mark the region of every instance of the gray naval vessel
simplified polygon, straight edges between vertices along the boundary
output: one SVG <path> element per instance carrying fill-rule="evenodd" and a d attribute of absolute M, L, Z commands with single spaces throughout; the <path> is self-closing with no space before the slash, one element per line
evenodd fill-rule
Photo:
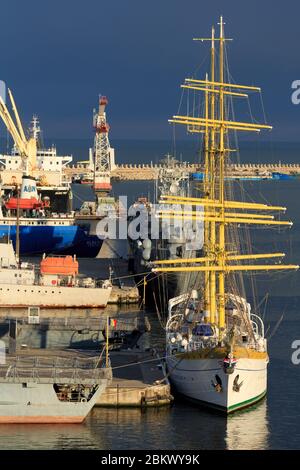
<path fill-rule="evenodd" d="M 8 355 L 0 366 L 0 423 L 82 423 L 106 388 L 112 377 L 110 365 L 103 355 L 95 357 L 85 354 L 80 354 L 71 350 L 65 351 L 58 351 L 40 350 L 36 352 L 30 351 L 21 351 L 16 355 Z"/>
<path fill-rule="evenodd" d="M 129 240 L 132 254 L 131 261 L 131 269 L 136 275 L 137 280 L 141 288 L 141 293 L 143 297 L 143 277 L 145 277 L 147 285 L 146 303 L 156 306 L 160 311 L 167 312 L 169 298 L 175 297 L 187 291 L 188 286 L 199 286 L 200 278 L 199 273 L 163 273 L 158 276 L 151 272 L 151 262 L 157 260 L 163 260 L 188 258 L 200 256 L 203 245 L 203 234 L 198 222 L 197 228 L 193 222 L 189 222 L 189 230 L 185 229 L 187 224 L 180 225 L 174 220 L 169 220 L 167 229 L 164 228 L 164 222 L 161 223 L 159 237 L 151 240 L 151 226 L 148 227 L 148 236 L 137 240 Z M 161 199 L 167 195 L 186 197 L 191 196 L 193 189 L 191 185 L 189 173 L 179 161 L 169 155 L 160 162 L 161 168 L 156 182 L 154 198 L 155 204 L 151 204 L 146 198 L 140 197 L 135 204 L 139 212 L 158 213 L 167 207 L 160 204 Z"/>

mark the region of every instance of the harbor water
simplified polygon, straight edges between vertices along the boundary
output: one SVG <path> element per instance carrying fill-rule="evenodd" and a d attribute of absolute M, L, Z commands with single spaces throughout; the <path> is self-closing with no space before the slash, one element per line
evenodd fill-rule
<path fill-rule="evenodd" d="M 300 339 L 300 272 L 290 274 L 265 274 L 257 277 L 257 292 L 260 300 L 267 294 L 268 300 L 265 308 L 261 308 L 268 333 L 270 362 L 268 373 L 268 393 L 266 399 L 253 407 L 237 413 L 227 418 L 205 410 L 176 398 L 173 407 L 152 408 L 144 410 L 138 409 L 113 409 L 95 408 L 82 425 L 0 425 L 0 449 L 192 449 L 300 449 L 300 404 L 299 395 L 300 365 L 292 363 L 293 342 Z M 286 181 L 260 181 L 244 183 L 245 191 L 251 199 L 288 207 L 285 217 L 294 222 L 292 229 L 252 230 L 257 251 L 283 251 L 287 253 L 286 260 L 298 264 L 300 260 L 300 212 L 299 207 L 300 181 L 296 180 Z M 153 191 L 153 183 L 130 183 L 114 183 L 114 195 L 128 195 L 130 202 L 141 195 L 146 196 Z M 151 324 L 151 345 L 162 351 L 164 343 L 164 333 L 155 312 L 148 311 L 147 315 Z M 80 201 L 92 198 L 90 187 L 75 185 L 74 190 L 74 204 L 80 206 Z M 170 149 L 161 143 L 153 144 L 144 161 L 151 161 L 151 155 L 162 156 Z M 251 154 L 254 160 L 259 157 L 263 161 L 276 161 L 277 155 L 267 153 L 254 156 L 250 152 L 241 159 L 249 162 Z M 99 263 L 99 277 L 101 273 L 101 260 L 85 260 L 83 262 L 85 272 L 91 266 L 91 270 L 95 272 L 95 263 Z M 131 161 L 138 161 L 138 153 L 144 150 L 140 143 L 131 147 Z M 287 162 L 296 161 L 296 153 L 293 146 L 289 152 L 281 152 Z M 129 161 L 129 144 L 127 143 L 128 158 L 122 157 L 124 161 Z M 192 161 L 190 155 L 183 158 Z M 117 154 L 121 153 L 121 147 Z"/>

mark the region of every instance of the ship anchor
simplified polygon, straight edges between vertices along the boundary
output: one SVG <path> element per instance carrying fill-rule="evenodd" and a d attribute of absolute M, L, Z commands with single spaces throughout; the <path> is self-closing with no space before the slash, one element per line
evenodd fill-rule
<path fill-rule="evenodd" d="M 239 383 L 238 384 L 239 378 L 239 373 L 235 378 L 233 384 L 233 391 L 238 392 L 239 392 L 242 385 L 243 385 L 243 381 Z"/>
<path fill-rule="evenodd" d="M 214 387 L 215 391 L 219 393 L 223 391 L 222 382 L 221 378 L 217 374 L 215 375 L 216 383 L 212 380 L 211 383 L 212 386 Z"/>

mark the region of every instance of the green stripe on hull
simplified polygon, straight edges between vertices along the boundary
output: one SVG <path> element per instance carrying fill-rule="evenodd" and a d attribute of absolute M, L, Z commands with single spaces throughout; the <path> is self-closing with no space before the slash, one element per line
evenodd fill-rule
<path fill-rule="evenodd" d="M 186 395 L 176 392 L 180 395 L 189 401 L 199 405 L 201 405 L 207 408 L 223 413 L 227 415 L 255 404 L 256 403 L 261 400 L 266 396 L 267 390 L 265 390 L 262 394 L 239 403 L 231 406 L 227 408 L 222 406 L 201 400 L 195 399 Z"/>
<path fill-rule="evenodd" d="M 249 399 L 245 401 L 231 406 L 227 408 L 227 413 L 230 413 L 237 410 L 244 408 L 253 404 L 259 401 L 264 398 L 267 392 L 266 389 L 263 393 L 253 398 Z"/>

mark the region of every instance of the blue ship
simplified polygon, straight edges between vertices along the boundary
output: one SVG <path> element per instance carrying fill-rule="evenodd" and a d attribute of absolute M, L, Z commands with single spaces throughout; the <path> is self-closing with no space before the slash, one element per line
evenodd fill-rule
<path fill-rule="evenodd" d="M 17 216 L 19 209 L 19 226 L 20 256 L 27 256 L 45 254 L 75 255 L 79 257 L 96 257 L 100 251 L 103 241 L 96 236 L 95 232 L 91 232 L 91 223 L 89 219 L 78 224 L 73 211 L 69 209 L 71 198 L 71 191 L 68 186 L 60 188 L 47 187 L 38 194 L 35 177 L 23 175 L 20 196 L 15 188 L 3 195 L 0 207 L 0 237 L 10 237 L 16 250 Z"/>
<path fill-rule="evenodd" d="M 268 179 L 272 179 L 264 176 L 247 176 L 241 175 L 239 176 L 229 176 L 225 177 L 225 180 L 234 180 L 253 181 L 259 181 Z M 204 181 L 204 173 L 202 172 L 191 173 L 191 179 L 195 181 Z"/>
<path fill-rule="evenodd" d="M 44 254 L 59 254 L 64 255 L 68 254 L 75 255 L 79 257 L 96 257 L 101 248 L 103 241 L 95 235 L 90 235 L 88 226 L 85 227 L 76 225 L 69 220 L 69 224 L 60 224 L 59 220 L 52 223 L 48 220 L 44 221 L 42 220 L 35 219 L 27 221 L 24 225 L 21 219 L 19 228 L 20 248 L 20 255 L 25 256 Z M 0 238 L 7 236 L 12 240 L 15 250 L 16 248 L 16 224 L 7 224 L 8 221 L 2 219 L 0 223 Z"/>
<path fill-rule="evenodd" d="M 276 172 L 272 172 L 272 179 L 279 180 L 290 180 L 295 179 L 299 177 L 299 175 L 292 175 L 284 173 Z"/>

